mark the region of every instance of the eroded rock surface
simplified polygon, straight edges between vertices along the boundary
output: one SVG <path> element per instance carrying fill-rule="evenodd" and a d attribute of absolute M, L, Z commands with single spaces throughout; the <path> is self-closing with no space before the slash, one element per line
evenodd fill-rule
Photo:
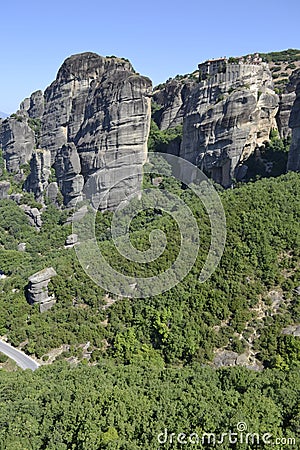
<path fill-rule="evenodd" d="M 28 300 L 30 304 L 40 304 L 40 312 L 43 312 L 51 308 L 55 302 L 54 296 L 49 296 L 48 285 L 51 280 L 51 278 L 57 275 L 56 271 L 51 267 L 50 268 L 46 268 L 34 274 L 28 278 L 29 282 L 28 289 Z"/>
<path fill-rule="evenodd" d="M 31 97 L 23 101 L 17 114 L 17 118 L 10 118 L 2 122 L 0 142 L 2 146 L 8 171 L 17 171 L 21 165 L 31 160 L 31 174 L 26 183 L 26 189 L 35 193 L 37 199 L 41 200 L 48 186 L 50 168 L 55 167 L 58 184 L 67 206 L 72 206 L 82 198 L 82 190 L 84 183 L 91 176 L 97 179 L 95 186 L 99 189 L 111 189 L 103 209 L 114 207 L 119 194 L 123 192 L 123 186 L 114 186 L 117 177 L 113 174 L 115 166 L 122 165 L 122 176 L 127 179 L 127 188 L 131 193 L 140 187 L 140 178 L 132 175 L 135 171 L 135 167 L 141 168 L 146 159 L 151 110 L 150 101 L 152 85 L 149 79 L 136 73 L 128 60 L 114 57 L 103 57 L 93 53 L 84 53 L 69 57 L 59 69 L 56 80 L 47 88 L 44 94 L 40 91 L 33 93 Z M 123 156 L 129 157 L 126 162 L 121 162 Z"/>
<path fill-rule="evenodd" d="M 193 89 L 197 84 L 197 80 L 190 78 L 192 79 L 172 79 L 167 82 L 161 87 L 157 88 L 153 93 L 153 102 L 155 103 L 157 110 L 154 114 L 154 119 L 161 130 L 163 130 L 177 126 L 182 124 L 185 116 L 188 102 L 187 101 Z"/>
<path fill-rule="evenodd" d="M 7 199 L 9 197 L 9 193 L 10 187 L 11 186 L 9 181 L 0 181 L 0 199 Z"/>
<path fill-rule="evenodd" d="M 226 187 L 232 183 L 244 161 L 253 153 L 255 149 L 265 141 L 269 140 L 269 135 L 272 128 L 277 128 L 275 117 L 278 110 L 279 100 L 273 89 L 272 77 L 267 65 L 263 63 L 256 65 L 244 65 L 234 64 L 228 65 L 227 72 L 217 73 L 210 78 L 199 83 L 189 98 L 183 128 L 183 137 L 180 152 L 180 156 L 196 164 L 210 175 L 217 182 Z"/>
<path fill-rule="evenodd" d="M 5 162 L 5 168 L 10 172 L 17 172 L 22 165 L 29 162 L 33 153 L 35 142 L 35 133 L 30 127 L 25 117 L 16 115 L 18 116 L 12 116 L 2 121 L 0 131 L 0 146 L 2 149 Z"/>
<path fill-rule="evenodd" d="M 291 113 L 289 121 L 289 125 L 292 130 L 292 140 L 290 149 L 289 154 L 287 168 L 292 171 L 300 171 L 300 71 L 298 71 L 296 75 L 297 75 L 297 79 L 296 96 Z"/>

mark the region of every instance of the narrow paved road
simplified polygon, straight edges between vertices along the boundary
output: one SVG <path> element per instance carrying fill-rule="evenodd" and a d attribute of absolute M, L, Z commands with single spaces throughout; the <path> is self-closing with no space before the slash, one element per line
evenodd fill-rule
<path fill-rule="evenodd" d="M 23 352 L 13 347 L 5 342 L 1 340 L 0 341 L 0 351 L 16 362 L 17 365 L 23 369 L 30 369 L 34 371 L 35 370 L 39 367 L 39 364 L 30 357 L 28 356 Z"/>

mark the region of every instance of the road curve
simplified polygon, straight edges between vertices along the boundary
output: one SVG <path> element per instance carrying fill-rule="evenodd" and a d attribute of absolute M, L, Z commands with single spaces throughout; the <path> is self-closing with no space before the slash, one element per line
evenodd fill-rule
<path fill-rule="evenodd" d="M 28 356 L 23 352 L 13 347 L 9 344 L 1 340 L 0 341 L 0 351 L 16 362 L 17 365 L 23 369 L 29 369 L 33 371 L 37 369 L 40 365 L 30 357 Z"/>

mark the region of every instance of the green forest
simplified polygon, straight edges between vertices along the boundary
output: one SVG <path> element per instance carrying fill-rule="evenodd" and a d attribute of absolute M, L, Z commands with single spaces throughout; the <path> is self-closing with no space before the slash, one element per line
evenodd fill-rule
<path fill-rule="evenodd" d="M 278 439 L 295 439 L 299 434 L 299 365 L 300 347 L 299 338 L 282 331 L 299 323 L 300 249 L 299 221 L 300 217 L 300 174 L 290 173 L 275 178 L 264 178 L 226 190 L 218 189 L 225 210 L 227 223 L 227 243 L 220 265 L 210 279 L 203 284 L 198 281 L 198 276 L 207 254 L 210 241 L 210 224 L 205 210 L 191 191 L 183 187 L 172 177 L 164 177 L 157 189 L 167 189 L 181 198 L 192 210 L 200 229 L 201 251 L 194 267 L 182 282 L 166 293 L 144 299 L 118 298 L 105 292 L 91 281 L 80 266 L 74 248 L 64 248 L 65 239 L 73 231 L 66 220 L 71 211 L 58 209 L 50 204 L 42 213 L 42 226 L 39 232 L 31 226 L 26 215 L 13 200 L 0 200 L 0 270 L 8 276 L 0 281 L 0 334 L 15 346 L 21 345 L 25 352 L 38 358 L 44 366 L 33 372 L 19 370 L 5 356 L 1 357 L 0 449 L 149 449 L 162 448 L 157 436 L 165 430 L 176 435 L 183 433 L 215 433 L 217 437 L 244 422 L 250 433 L 270 433 Z M 111 212 L 97 215 L 96 230 L 99 245 L 111 264 L 127 274 L 149 276 L 167 268 L 178 253 L 180 238 L 176 225 L 166 215 L 153 210 L 147 210 L 136 216 L 131 225 L 131 242 L 141 251 L 149 246 L 148 235 L 154 229 L 162 229 L 169 239 L 164 255 L 148 265 L 129 263 L 118 254 L 110 237 Z M 42 314 L 26 300 L 28 277 L 39 270 L 52 266 L 57 273 L 48 286 L 58 301 L 52 309 Z M 249 357 L 244 367 L 216 367 L 214 356 L 224 350 Z M 225 442 L 215 446 L 221 449 L 271 448 L 269 444 L 259 442 L 230 444 Z M 30 194 L 24 194 L 24 202 L 40 207 Z M 181 448 L 183 444 L 168 440 L 164 448 Z M 26 251 L 20 253 L 17 249 L 19 242 L 26 242 Z M 200 442 L 197 448 L 210 448 L 210 442 Z M 150 186 L 152 179 L 145 176 L 145 187 Z M 112 304 L 107 308 L 108 297 Z"/>

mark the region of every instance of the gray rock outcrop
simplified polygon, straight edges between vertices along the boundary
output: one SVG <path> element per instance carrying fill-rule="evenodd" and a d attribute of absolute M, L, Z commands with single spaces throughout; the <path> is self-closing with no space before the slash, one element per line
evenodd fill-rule
<path fill-rule="evenodd" d="M 23 164 L 28 163 L 31 158 L 35 144 L 35 134 L 28 124 L 26 119 L 22 116 L 16 115 L 8 118 L 2 121 L 0 131 L 0 145 L 2 149 L 5 162 L 5 168 L 10 172 L 17 172 Z"/>
<path fill-rule="evenodd" d="M 30 304 L 40 304 L 40 312 L 43 312 L 51 308 L 55 302 L 54 296 L 49 296 L 48 285 L 51 280 L 51 278 L 57 275 L 56 271 L 52 267 L 46 268 L 34 274 L 28 278 L 29 283 L 28 288 L 28 300 Z"/>
<path fill-rule="evenodd" d="M 279 101 L 279 109 L 276 118 L 278 130 L 279 134 L 282 139 L 286 139 L 291 136 L 292 131 L 289 125 L 289 121 L 292 108 L 294 101 L 296 97 L 296 93 L 294 91 L 289 93 L 284 93 L 279 96 L 280 100 Z"/>
<path fill-rule="evenodd" d="M 125 156 L 131 156 L 127 166 L 123 168 L 124 176 L 129 178 L 134 166 L 142 167 L 147 155 L 147 141 L 150 123 L 150 106 L 151 84 L 149 79 L 136 74 L 128 61 L 117 58 L 104 58 L 91 52 L 73 56 L 65 61 L 58 73 L 56 81 L 45 91 L 46 106 L 42 122 L 41 145 L 50 150 L 58 181 L 66 205 L 73 206 L 81 197 L 82 183 L 92 177 L 96 180 L 94 187 L 100 191 L 109 187 L 115 181 L 112 175 L 113 167 L 108 168 L 109 164 Z M 123 193 L 123 186 L 115 186 L 103 208 L 113 208 L 119 195 Z M 132 192 L 140 186 L 140 180 L 133 176 L 133 180 L 128 182 L 128 189 Z"/>
<path fill-rule="evenodd" d="M 26 243 L 22 242 L 20 243 L 19 243 L 17 247 L 18 251 L 22 252 L 26 251 Z"/>
<path fill-rule="evenodd" d="M 58 152 L 56 156 L 54 166 L 59 187 L 63 196 L 64 196 L 65 204 L 70 207 L 75 206 L 76 202 L 82 200 L 82 191 L 84 184 L 84 178 L 81 172 L 81 165 L 80 158 L 74 143 L 64 144 Z"/>
<path fill-rule="evenodd" d="M 104 202 L 100 205 L 100 209 L 113 209 L 124 196 L 140 190 L 142 180 L 141 175 L 143 165 L 147 157 L 147 142 L 150 125 L 151 107 L 150 103 L 151 83 L 149 79 L 135 74 L 128 70 L 118 71 L 114 70 L 95 87 L 88 102 L 89 106 L 85 120 L 75 141 L 81 162 L 82 173 L 86 180 L 92 178 L 97 192 L 104 192 L 109 189 L 109 194 Z M 115 185 L 117 178 L 122 182 Z M 133 176 L 136 171 L 138 175 Z"/>
<path fill-rule="evenodd" d="M 159 87 L 153 91 L 153 101 L 156 106 L 157 110 L 154 114 L 154 119 L 161 130 L 175 127 L 182 124 L 186 113 L 187 101 L 193 89 L 197 84 L 196 80 L 191 78 L 177 79 L 176 78 L 170 80 L 161 87 Z"/>
<path fill-rule="evenodd" d="M 139 177 L 131 175 L 136 167 L 141 168 L 146 159 L 151 110 L 151 81 L 135 72 L 130 62 L 121 58 L 100 56 L 94 53 L 84 53 L 72 56 L 64 62 L 58 72 L 56 80 L 47 88 L 44 94 L 40 91 L 33 93 L 31 97 L 22 101 L 17 117 L 2 121 L 0 141 L 8 170 L 13 171 L 18 170 L 21 164 L 31 161 L 31 174 L 24 185 L 26 189 L 35 193 L 37 199 L 42 200 L 43 194 L 48 188 L 50 167 L 55 167 L 58 184 L 67 206 L 74 206 L 76 202 L 82 198 L 82 190 L 84 183 L 92 176 L 96 180 L 95 187 L 100 190 L 112 188 L 103 208 L 114 208 L 119 195 L 123 192 L 124 186 L 112 186 L 116 178 L 111 174 L 114 170 L 114 161 L 121 161 L 122 156 L 129 156 L 128 162 L 123 162 L 122 176 L 127 177 L 127 190 L 132 193 L 142 185 Z"/>
<path fill-rule="evenodd" d="M 289 80 L 282 94 L 280 94 L 279 109 L 276 117 L 278 128 L 279 133 L 282 139 L 286 139 L 291 136 L 292 132 L 289 122 L 291 113 L 296 96 L 296 91 L 297 85 L 300 80 L 300 69 L 293 71 L 289 78 Z"/>
<path fill-rule="evenodd" d="M 30 223 L 31 225 L 36 227 L 39 230 L 42 225 L 41 213 L 40 212 L 38 209 L 39 208 L 33 208 L 28 205 L 21 204 L 20 207 L 25 213 L 29 218 Z"/>
<path fill-rule="evenodd" d="M 298 76 L 298 82 L 296 90 L 296 98 L 294 102 L 289 121 L 289 125 L 292 130 L 292 140 L 289 153 L 288 160 L 287 169 L 293 171 L 300 171 L 300 70 Z"/>
<path fill-rule="evenodd" d="M 51 203 L 56 204 L 58 203 L 59 188 L 57 182 L 50 182 L 46 188 L 45 193 L 46 197 L 48 198 Z"/>
<path fill-rule="evenodd" d="M 78 243 L 78 235 L 74 233 L 68 236 L 67 237 L 65 243 L 65 248 L 71 248 Z"/>
<path fill-rule="evenodd" d="M 291 335 L 295 337 L 300 337 L 300 325 L 298 324 L 296 325 L 291 325 L 287 327 L 282 330 L 282 333 L 286 335 Z"/>
<path fill-rule="evenodd" d="M 25 183 L 25 189 L 30 192 L 34 193 L 37 200 L 43 203 L 43 194 L 48 185 L 48 181 L 51 174 L 51 153 L 47 150 L 38 149 L 34 150 L 30 163 L 30 173 Z"/>
<path fill-rule="evenodd" d="M 212 179 L 226 187 L 230 185 L 244 162 L 254 151 L 259 146 L 269 139 L 270 130 L 277 127 L 275 117 L 278 110 L 278 98 L 273 89 L 272 77 L 267 65 L 262 63 L 255 65 L 247 65 L 229 64 L 225 73 L 217 73 L 210 78 L 200 82 L 189 97 L 183 128 L 183 137 L 180 152 L 180 156 L 192 162 L 211 175 Z"/>
<path fill-rule="evenodd" d="M 222 367 L 237 366 L 242 366 L 246 367 L 251 370 L 260 371 L 263 369 L 262 364 L 252 355 L 247 353 L 239 354 L 235 352 L 228 350 L 218 350 L 215 355 L 214 361 L 213 362 L 214 366 L 218 368 Z"/>
<path fill-rule="evenodd" d="M 24 114 L 33 119 L 41 119 L 43 115 L 45 106 L 45 101 L 43 92 L 40 90 L 38 90 L 31 95 L 30 98 L 26 98 L 20 105 L 20 112 Z"/>
<path fill-rule="evenodd" d="M 10 183 L 11 182 L 5 181 L 0 181 L 0 199 L 7 199 L 9 197 Z"/>

